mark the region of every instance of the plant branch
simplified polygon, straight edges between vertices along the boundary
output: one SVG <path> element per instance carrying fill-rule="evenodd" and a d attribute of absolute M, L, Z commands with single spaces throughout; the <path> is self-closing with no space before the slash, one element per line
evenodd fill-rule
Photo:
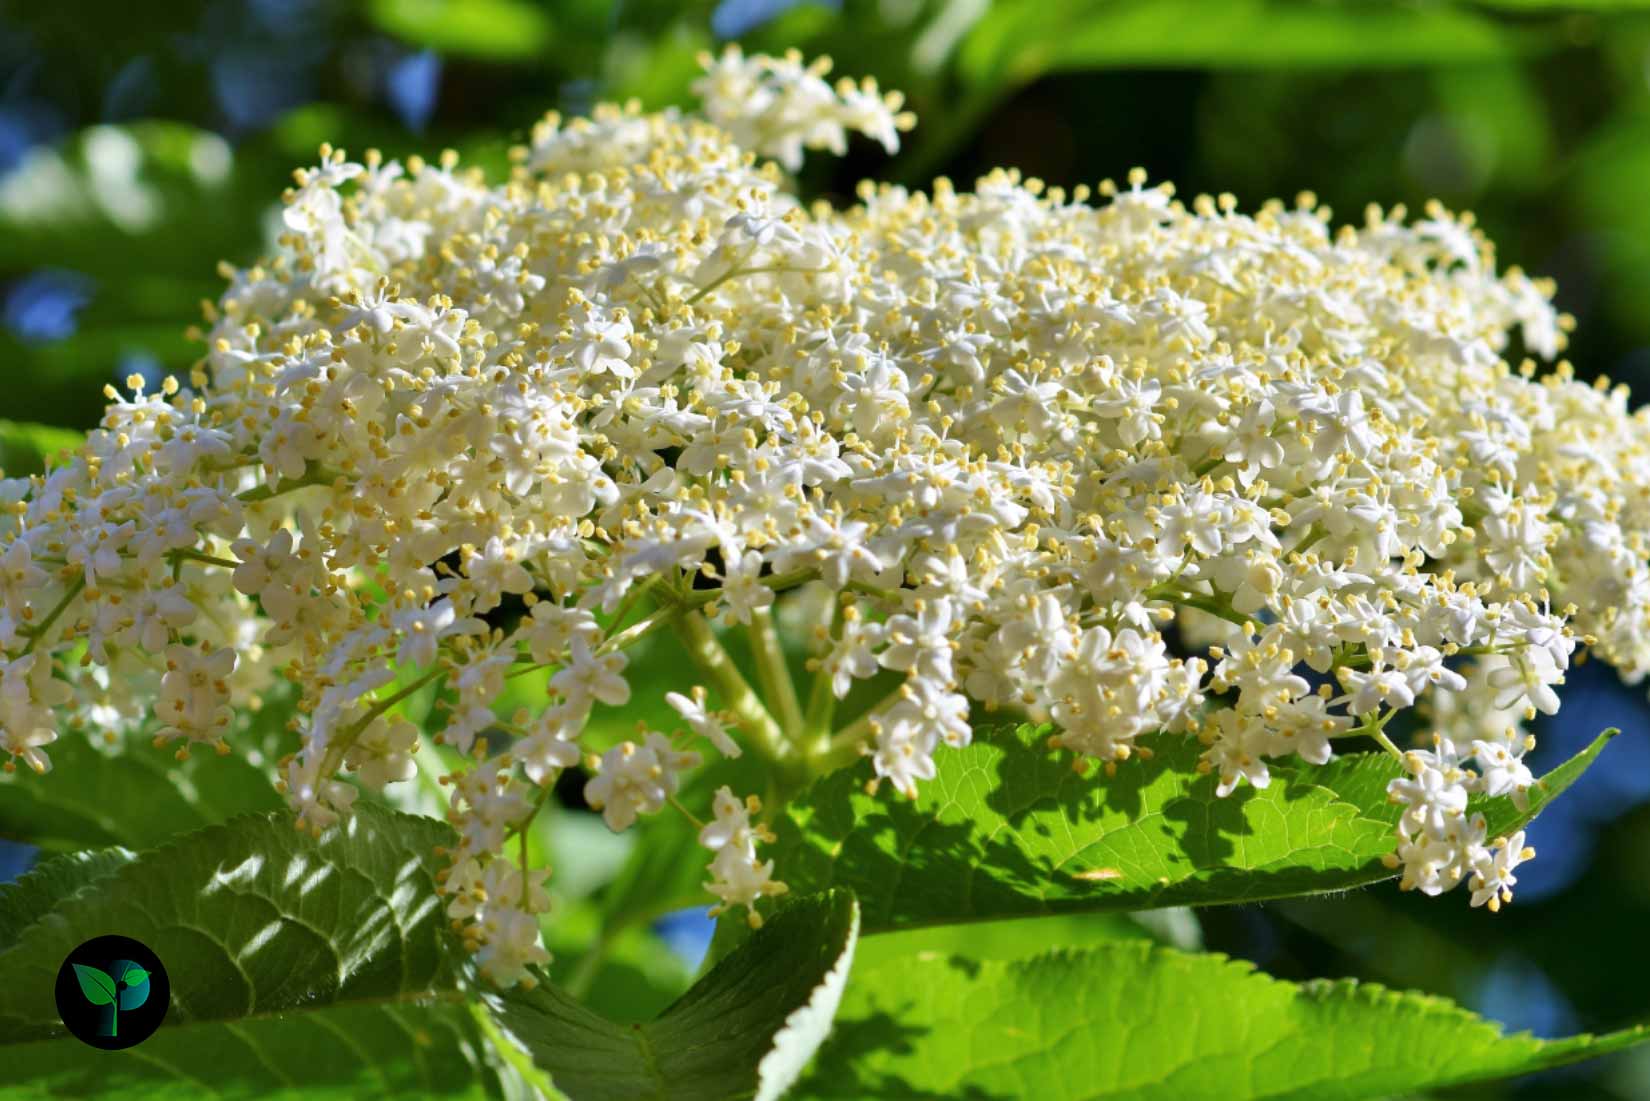
<path fill-rule="evenodd" d="M 794 742 L 802 736 L 803 724 L 800 703 L 771 613 L 766 609 L 758 609 L 752 613 L 749 630 L 756 662 L 757 673 L 762 685 L 763 695 L 777 710 L 779 723 L 784 734 Z"/>
<path fill-rule="evenodd" d="M 718 688 L 728 708 L 737 718 L 742 729 L 762 755 L 776 763 L 789 761 L 793 755 L 779 725 L 747 682 L 717 638 L 708 620 L 699 611 L 688 611 L 671 619 L 671 623 L 692 660 Z"/>

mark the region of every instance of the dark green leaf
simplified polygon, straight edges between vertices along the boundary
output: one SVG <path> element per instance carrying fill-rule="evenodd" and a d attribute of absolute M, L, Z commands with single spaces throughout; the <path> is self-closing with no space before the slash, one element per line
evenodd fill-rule
<path fill-rule="evenodd" d="M 135 854 L 125 849 L 112 848 L 100 850 L 61 854 L 44 860 L 14 881 L 0 886 L 0 949 L 10 946 L 26 928 L 51 911 L 65 899 L 89 887 L 135 859 Z"/>
<path fill-rule="evenodd" d="M 294 829 L 288 812 L 245 818 L 192 833 L 141 856 L 56 905 L 50 918 L 32 924 L 0 958 L 0 1045 L 63 1034 L 51 995 L 57 964 L 84 940 L 114 930 L 148 944 L 167 966 L 173 991 L 167 1027 L 192 1021 L 234 1019 L 331 1004 L 393 1000 L 455 990 L 458 981 L 454 950 L 434 887 L 435 847 L 452 837 L 445 824 L 363 806 L 352 819 L 317 839 Z"/>
<path fill-rule="evenodd" d="M 485 1063 L 483 1033 L 465 1002 L 463 954 L 448 932 L 433 878 L 436 846 L 452 840 L 443 823 L 362 804 L 353 818 L 317 839 L 295 830 L 288 812 L 245 817 L 194 832 L 134 858 L 58 858 L 16 889 L 54 908 L 0 954 L 0 1034 L 7 1085 L 54 1096 L 237 1096 L 495 1096 L 506 1070 Z M 90 1066 L 78 1041 L 64 1036 L 52 999 L 56 962 L 82 941 L 111 930 L 136 938 L 152 948 L 167 967 L 173 994 L 165 1025 L 143 1045 L 143 1058 Z M 82 971 L 81 982 L 90 997 L 94 983 L 114 1001 L 115 981 Z M 134 966 L 123 977 L 129 986 L 150 977 Z"/>
<path fill-rule="evenodd" d="M 241 813 L 275 810 L 284 804 L 274 788 L 272 765 L 284 711 L 271 704 L 264 715 L 241 721 L 253 728 L 234 735 L 235 752 L 225 757 L 203 750 L 184 762 L 138 738 L 102 751 L 88 742 L 89 734 L 70 730 L 47 748 L 55 767 L 43 776 L 26 769 L 0 776 L 0 835 L 45 846 L 74 847 L 118 845 L 143 850 L 180 833 L 218 822 Z"/>
<path fill-rule="evenodd" d="M 576 1101 L 664 1099 L 694 1101 L 750 1097 L 768 1101 L 783 1095 L 825 1037 L 845 984 L 858 932 L 858 907 L 849 893 L 840 891 L 799 900 L 781 911 L 726 960 L 713 969 L 655 1021 L 626 1026 L 607 1021 L 546 984 L 531 991 L 484 997 L 499 1025 Z"/>
<path fill-rule="evenodd" d="M 1042 1101 L 1181 1101 L 1192 1098 L 1334 1101 L 1402 1095 L 1446 1085 L 1511 1076 L 1619 1050 L 1650 1037 L 1645 1029 L 1551 1041 L 1513 1035 L 1443 999 L 1346 981 L 1281 982 L 1218 955 L 1193 955 L 1140 942 L 1120 942 L 1082 951 L 1057 951 L 1026 961 L 983 961 L 933 956 L 856 969 L 832 1038 L 794 1096 L 820 1100 L 870 1097 L 1005 1099 L 1034 1097 Z"/>
<path fill-rule="evenodd" d="M 169 1101 L 228 1098 L 263 1101 L 351 1101 L 366 1097 L 439 1098 L 443 1100 L 499 1097 L 495 1070 L 484 1060 L 484 1039 L 467 1007 L 444 1000 L 425 999 L 385 1004 L 323 1007 L 245 1020 L 166 1025 L 128 1056 L 92 1058 L 80 1040 L 65 1038 L 6 1046 L 3 1064 L 8 1097 L 165 1098 Z"/>

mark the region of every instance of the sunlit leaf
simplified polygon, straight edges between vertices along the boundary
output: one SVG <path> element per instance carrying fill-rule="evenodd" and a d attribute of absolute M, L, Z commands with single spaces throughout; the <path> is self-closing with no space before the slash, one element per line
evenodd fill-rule
<path fill-rule="evenodd" d="M 1650 1036 L 1645 1029 L 1551 1041 L 1501 1033 L 1501 1028 L 1442 999 L 1346 981 L 1281 982 L 1218 955 L 1192 955 L 1142 942 L 1117 942 L 1080 951 L 1060 950 L 1027 960 L 980 960 L 932 955 L 856 969 L 832 1038 L 793 1097 L 815 1099 L 918 1097 L 1037 1098 L 1041 1101 L 1172 1101 L 1194 1098 L 1330 1101 L 1405 1096 L 1435 1087 L 1504 1077 L 1552 1067 L 1636 1045 Z"/>
<path fill-rule="evenodd" d="M 811 891 L 845 885 L 862 900 L 865 932 L 1053 912 L 1131 911 L 1166 906 L 1245 902 L 1353 888 L 1393 876 L 1380 858 L 1391 850 L 1399 808 L 1386 798 L 1386 784 L 1400 773 L 1397 761 L 1382 753 L 1342 755 L 1324 767 L 1277 763 L 1264 790 L 1243 786 L 1224 799 L 1215 795 L 1216 778 L 1197 773 L 1198 742 L 1179 736 L 1151 739 L 1152 759 L 1131 761 L 1112 777 L 1073 772 L 1069 758 L 1046 749 L 1046 731 L 1022 726 L 977 735 L 973 746 L 937 754 L 938 774 L 913 800 L 865 793 L 868 765 L 835 773 L 795 800 L 775 826 L 779 841 L 768 850 L 792 890 Z M 1612 730 L 1545 778 L 1522 814 L 1506 798 L 1483 803 L 1492 836 L 1519 828 L 1578 776 L 1614 734 Z"/>
<path fill-rule="evenodd" d="M 376 25 L 408 42 L 450 54 L 498 60 L 532 59 L 546 49 L 552 34 L 551 18 L 543 6 L 523 0 L 374 0 L 368 9 Z"/>

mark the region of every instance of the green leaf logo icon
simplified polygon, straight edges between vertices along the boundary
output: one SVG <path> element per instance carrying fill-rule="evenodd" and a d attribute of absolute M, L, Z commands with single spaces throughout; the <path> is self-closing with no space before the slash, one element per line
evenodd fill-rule
<path fill-rule="evenodd" d="M 108 975 L 99 969 L 76 963 L 72 965 L 83 993 L 92 1004 L 101 1005 L 114 1003 L 116 999 L 116 982 Z"/>
<path fill-rule="evenodd" d="M 60 965 L 54 986 L 54 999 L 64 1027 L 78 1039 L 94 1047 L 112 1050 L 132 1047 L 150 1037 L 163 1021 L 170 1001 L 170 985 L 164 965 L 149 947 L 130 938 L 112 934 L 89 939 L 74 950 Z"/>

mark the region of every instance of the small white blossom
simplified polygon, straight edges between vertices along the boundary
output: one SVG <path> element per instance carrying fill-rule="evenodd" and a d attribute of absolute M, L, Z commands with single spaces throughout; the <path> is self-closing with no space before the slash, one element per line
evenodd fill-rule
<path fill-rule="evenodd" d="M 761 898 L 786 893 L 786 885 L 773 879 L 774 861 L 759 861 L 756 844 L 776 840 L 765 827 L 751 824 L 750 815 L 760 810 L 760 801 L 754 795 L 741 802 L 726 785 L 716 792 L 713 804 L 713 820 L 700 830 L 699 842 L 714 854 L 711 864 L 712 881 L 705 888 L 722 901 L 711 910 L 713 914 L 737 907 L 746 907 L 751 925 L 759 926 L 762 920 L 753 905 Z"/>
<path fill-rule="evenodd" d="M 680 771 L 699 765 L 701 758 L 697 753 L 678 751 L 662 733 L 648 733 L 642 744 L 626 741 L 611 749 L 601 758 L 597 773 L 585 786 L 584 795 L 590 806 L 601 811 L 608 828 L 617 832 L 627 829 L 639 815 L 657 813 L 680 787 Z"/>
<path fill-rule="evenodd" d="M 738 758 L 742 752 L 739 746 L 730 736 L 727 727 L 727 718 L 719 713 L 709 711 L 706 706 L 706 690 L 701 686 L 693 686 L 691 697 L 675 692 L 666 693 L 664 699 L 683 719 L 692 731 L 710 742 L 722 755 L 732 758 Z"/>

